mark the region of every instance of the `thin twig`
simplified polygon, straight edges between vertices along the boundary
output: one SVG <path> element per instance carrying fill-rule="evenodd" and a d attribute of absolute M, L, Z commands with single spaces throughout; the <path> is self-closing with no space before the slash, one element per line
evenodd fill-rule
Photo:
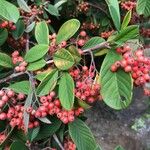
<path fill-rule="evenodd" d="M 7 77 L 0 80 L 0 83 L 2 83 L 6 82 L 11 79 L 22 75 L 26 73 L 24 72 L 20 72 L 18 73 L 14 73 Z"/>
<path fill-rule="evenodd" d="M 61 149 L 61 150 L 65 150 L 63 147 L 56 134 L 54 134 L 53 137 L 54 139 L 57 143 Z"/>

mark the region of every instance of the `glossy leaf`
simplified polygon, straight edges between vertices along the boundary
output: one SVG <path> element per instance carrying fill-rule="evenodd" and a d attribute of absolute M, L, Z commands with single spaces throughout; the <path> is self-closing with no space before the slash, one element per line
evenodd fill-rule
<path fill-rule="evenodd" d="M 4 30 L 0 30 L 0 46 L 4 44 L 8 37 L 8 32 L 5 28 Z"/>
<path fill-rule="evenodd" d="M 85 123 L 79 119 L 77 119 L 73 122 L 68 124 L 70 125 L 68 125 L 69 127 L 69 133 L 72 139 L 76 145 L 78 150 L 93 150 L 97 147 L 96 142 L 92 134 L 92 133 Z"/>
<path fill-rule="evenodd" d="M 68 50 L 71 54 L 74 59 L 75 63 L 79 63 L 81 59 L 81 56 L 78 51 L 76 47 L 72 45 L 73 46 L 69 46 Z"/>
<path fill-rule="evenodd" d="M 37 141 L 37 140 L 41 140 L 47 138 L 51 136 L 59 129 L 61 125 L 61 121 L 55 118 L 56 119 L 50 119 L 52 120 L 52 124 L 49 125 L 48 123 L 48 125 L 46 124 L 41 125 L 40 130 L 38 134 L 34 140 Z"/>
<path fill-rule="evenodd" d="M 28 33 L 32 31 L 35 26 L 35 21 L 33 22 L 29 25 L 27 27 L 25 30 L 26 33 Z"/>
<path fill-rule="evenodd" d="M 72 19 L 68 21 L 63 24 L 59 30 L 57 35 L 56 40 L 57 44 L 59 44 L 63 41 L 66 41 L 72 37 L 78 30 L 80 26 L 80 22 L 76 19 Z"/>
<path fill-rule="evenodd" d="M 18 8 L 16 6 L 5 0 L 0 0 L 0 16 L 6 19 L 7 20 L 11 21 L 15 23 L 17 22 L 20 16 Z"/>
<path fill-rule="evenodd" d="M 48 12 L 52 15 L 55 16 L 59 16 L 59 13 L 57 8 L 50 4 L 48 4 L 48 8 L 45 8 L 47 12 Z"/>
<path fill-rule="evenodd" d="M 139 26 L 135 25 L 130 25 L 132 26 L 129 26 L 124 29 L 120 31 L 120 34 L 119 32 L 113 40 L 116 44 L 122 45 L 123 44 L 127 41 L 129 40 L 138 38 L 139 34 Z"/>
<path fill-rule="evenodd" d="M 30 13 L 31 11 L 31 10 L 27 4 L 24 0 L 17 0 L 17 2 L 20 8 L 26 12 Z"/>
<path fill-rule="evenodd" d="M 43 59 L 36 61 L 32 63 L 29 63 L 29 64 L 27 68 L 27 70 L 32 71 L 38 70 L 42 68 L 46 65 L 46 61 Z"/>
<path fill-rule="evenodd" d="M 30 129 L 27 136 L 28 136 L 28 138 L 31 142 L 36 138 L 39 133 L 40 129 L 40 127 L 35 127 L 37 128 Z"/>
<path fill-rule="evenodd" d="M 19 81 L 21 82 L 17 82 L 15 83 L 10 85 L 9 88 L 16 92 L 17 93 L 19 93 L 28 94 L 30 86 L 30 85 L 29 81 Z"/>
<path fill-rule="evenodd" d="M 37 88 L 37 94 L 40 96 L 46 95 L 55 88 L 57 81 L 58 75 L 58 71 L 56 70 L 51 71 L 48 75 L 47 73 L 47 75 L 41 82 Z"/>
<path fill-rule="evenodd" d="M 21 148 L 21 150 L 28 150 L 28 149 L 23 142 L 17 141 L 15 141 L 11 144 L 10 149 L 11 150 L 16 150 Z"/>
<path fill-rule="evenodd" d="M 137 1 L 137 5 L 136 9 L 138 14 L 140 15 L 144 15 L 145 17 L 149 17 L 150 15 L 150 0 L 139 0 Z"/>
<path fill-rule="evenodd" d="M 44 44 L 48 45 L 49 43 L 49 30 L 47 25 L 45 21 L 44 21 L 37 23 L 37 24 L 35 28 L 35 37 L 39 45 L 40 44 Z"/>
<path fill-rule="evenodd" d="M 105 40 L 103 38 L 99 37 L 93 37 L 89 40 L 88 40 L 82 48 L 83 50 L 86 49 L 94 47 L 99 44 L 103 42 L 105 42 Z"/>
<path fill-rule="evenodd" d="M 38 45 L 37 45 L 33 47 L 28 51 L 27 52 L 25 56 L 25 61 L 31 63 L 29 62 L 33 62 L 38 60 L 42 58 L 43 56 L 44 58 L 44 56 L 48 51 L 48 45 L 40 44 Z"/>
<path fill-rule="evenodd" d="M 132 96 L 133 84 L 132 79 L 129 73 L 124 72 L 124 70 L 121 70 L 121 69 L 116 72 L 112 72 L 110 69 L 112 64 L 117 61 L 121 59 L 121 56 L 114 51 L 115 50 L 110 50 L 107 54 L 103 62 L 100 73 L 101 92 L 101 94 L 105 103 L 112 108 L 117 109 L 117 110 L 126 108 L 131 102 L 132 98 Z"/>
<path fill-rule="evenodd" d="M 75 62 L 74 63 L 74 59 L 70 52 L 63 48 L 59 50 L 53 55 L 53 57 L 54 63 L 58 69 L 63 70 L 67 70 L 73 66 Z"/>
<path fill-rule="evenodd" d="M 1 53 L 0 51 L 0 66 L 7 68 L 13 68 L 13 65 L 11 57 L 4 53 Z"/>
<path fill-rule="evenodd" d="M 67 2 L 67 0 L 60 0 L 56 3 L 55 3 L 54 7 L 58 9 L 60 6 L 63 6 L 61 5 Z"/>
<path fill-rule="evenodd" d="M 23 21 L 20 19 L 19 19 L 16 24 L 16 30 L 12 31 L 12 36 L 15 37 L 13 38 L 17 40 L 18 39 L 23 35 L 25 29 L 25 25 Z"/>
<path fill-rule="evenodd" d="M 71 110 L 72 106 L 73 108 L 74 100 L 74 89 L 75 87 L 74 82 L 72 78 L 69 73 L 66 72 L 65 74 L 64 72 L 59 81 L 59 93 L 58 91 L 59 95 L 60 101 L 63 107 L 68 110 Z"/>
<path fill-rule="evenodd" d="M 130 11 L 132 10 L 128 11 L 123 20 L 122 24 L 121 29 L 123 29 L 127 27 L 131 20 L 132 15 L 132 11 Z"/>
<path fill-rule="evenodd" d="M 106 2 L 109 8 L 109 11 L 115 26 L 118 31 L 120 28 L 120 15 L 119 4 L 118 0 L 106 0 Z"/>
<path fill-rule="evenodd" d="M 84 101 L 79 99 L 78 100 L 78 105 L 85 109 L 88 109 L 92 107 Z"/>

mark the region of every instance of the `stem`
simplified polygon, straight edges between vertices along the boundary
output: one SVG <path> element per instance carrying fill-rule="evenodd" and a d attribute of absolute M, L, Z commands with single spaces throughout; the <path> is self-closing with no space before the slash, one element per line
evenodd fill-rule
<path fill-rule="evenodd" d="M 54 139 L 57 143 L 61 149 L 61 150 L 65 150 L 63 147 L 56 134 L 54 134 L 53 137 Z"/>
<path fill-rule="evenodd" d="M 20 72 L 18 73 L 14 73 L 7 77 L 0 80 L 0 83 L 2 83 L 6 82 L 11 79 L 22 75 L 26 73 L 24 72 Z"/>

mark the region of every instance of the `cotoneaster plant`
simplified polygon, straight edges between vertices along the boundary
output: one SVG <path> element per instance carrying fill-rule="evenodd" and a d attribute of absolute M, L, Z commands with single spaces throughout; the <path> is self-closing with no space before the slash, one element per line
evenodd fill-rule
<path fill-rule="evenodd" d="M 114 109 L 119 110 L 127 108 L 132 101 L 133 85 L 143 87 L 145 95 L 150 96 L 150 76 L 149 72 L 150 68 L 150 59 L 146 43 L 149 32 L 145 33 L 145 24 L 143 23 L 150 14 L 150 8 L 149 1 L 142 0 L 134 1 L 124 1 L 118 2 L 118 0 L 110 1 L 112 0 L 83 1 L 57 0 L 53 1 L 41 0 L 22 0 L 12 1 L 0 0 L 0 45 L 1 49 L 0 54 L 0 149 L 9 150 L 15 150 L 20 149 L 25 150 L 36 149 L 37 146 L 39 149 L 62 150 L 101 150 L 90 130 L 85 123 L 86 119 L 83 112 L 91 108 L 96 101 L 103 103 Z M 116 150 L 124 148 L 117 146 Z M 138 39 L 143 38 L 143 43 Z M 100 61 L 95 60 L 97 56 Z"/>

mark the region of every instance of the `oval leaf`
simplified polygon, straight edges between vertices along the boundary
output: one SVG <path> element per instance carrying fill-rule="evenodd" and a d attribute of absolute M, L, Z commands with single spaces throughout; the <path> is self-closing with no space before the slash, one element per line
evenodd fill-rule
<path fill-rule="evenodd" d="M 119 4 L 118 0 L 112 0 L 114 1 L 110 0 L 106 0 L 107 4 L 109 8 L 109 11 L 115 26 L 118 31 L 120 28 L 120 15 Z"/>
<path fill-rule="evenodd" d="M 13 39 L 17 39 L 16 40 L 20 38 L 24 32 L 25 26 L 24 22 L 20 19 L 19 19 L 16 24 L 16 30 L 12 31 L 12 36 L 15 38 Z"/>
<path fill-rule="evenodd" d="M 63 41 L 67 41 L 69 39 L 76 33 L 80 26 L 80 22 L 76 19 L 72 19 L 68 21 L 63 24 L 59 30 L 57 35 L 56 40 L 57 44 L 59 44 Z"/>
<path fill-rule="evenodd" d="M 49 43 L 49 30 L 47 25 L 45 21 L 44 21 L 37 23 L 37 24 L 35 28 L 35 37 L 39 45 L 40 44 L 44 44 L 48 45 Z"/>
<path fill-rule="evenodd" d="M 20 8 L 25 11 L 29 13 L 31 12 L 31 10 L 27 4 L 24 0 L 17 0 L 17 2 Z"/>
<path fill-rule="evenodd" d="M 8 37 L 8 32 L 5 28 L 4 30 L 0 30 L 0 46 L 4 44 Z"/>
<path fill-rule="evenodd" d="M 83 51 L 84 49 L 88 49 L 94 47 L 99 44 L 103 42 L 105 42 L 105 40 L 103 38 L 99 37 L 94 37 L 92 38 L 86 42 L 84 46 L 82 47 Z"/>
<path fill-rule="evenodd" d="M 121 32 L 117 34 L 115 38 L 113 39 L 115 43 L 121 45 L 125 43 L 127 41 L 132 39 L 136 39 L 139 35 L 139 26 L 135 25 L 132 25 L 125 28 L 126 29 L 121 30 Z"/>
<path fill-rule="evenodd" d="M 150 16 L 150 0 L 138 0 L 137 3 L 136 7 L 137 5 L 136 9 L 138 14 L 140 15 L 144 15 L 146 17 Z"/>
<path fill-rule="evenodd" d="M 16 150 L 21 148 L 21 150 L 28 150 L 28 149 L 25 145 L 25 144 L 20 141 L 15 141 L 11 144 L 10 149 L 11 150 Z"/>
<path fill-rule="evenodd" d="M 28 33 L 32 31 L 35 26 L 35 21 L 33 22 L 29 25 L 27 27 L 25 30 L 26 33 Z"/>
<path fill-rule="evenodd" d="M 0 0 L 0 16 L 1 16 L 6 19 L 15 23 L 17 22 L 20 16 L 18 8 L 14 5 L 10 3 L 5 0 Z"/>
<path fill-rule="evenodd" d="M 46 65 L 46 61 L 43 59 L 37 61 L 36 62 L 30 63 L 29 64 L 27 68 L 27 70 L 32 71 L 38 70 L 42 68 Z"/>
<path fill-rule="evenodd" d="M 50 14 L 55 16 L 59 16 L 59 13 L 57 8 L 50 4 L 48 4 L 48 8 L 45 8 L 46 11 L 50 13 Z"/>
<path fill-rule="evenodd" d="M 46 75 L 46 76 L 39 85 L 37 89 L 37 94 L 40 96 L 46 95 L 55 88 L 57 82 L 58 76 L 58 71 L 56 70 L 51 71 L 49 74 Z"/>
<path fill-rule="evenodd" d="M 102 65 L 100 73 L 101 92 L 101 94 L 105 103 L 112 108 L 119 110 L 120 109 L 126 108 L 131 102 L 132 96 L 133 84 L 132 79 L 129 73 L 125 73 L 123 69 L 122 71 L 121 69 L 116 72 L 112 72 L 110 69 L 112 64 L 118 60 L 122 59 L 121 58 L 121 56 L 117 54 L 114 50 L 110 50 L 107 54 Z"/>
<path fill-rule="evenodd" d="M 17 93 L 19 93 L 28 94 L 29 92 L 30 85 L 29 81 L 20 81 L 22 82 L 17 82 L 13 84 L 12 84 L 8 87 Z"/>
<path fill-rule="evenodd" d="M 38 60 L 44 56 L 48 51 L 48 47 L 49 49 L 48 45 L 40 44 L 38 45 L 37 45 L 33 47 L 28 51 L 27 52 L 25 56 L 25 60 L 28 62 L 33 62 Z"/>
<path fill-rule="evenodd" d="M 73 57 L 70 53 L 70 52 L 65 49 L 61 49 L 57 51 L 53 56 L 54 63 L 58 69 L 59 68 L 61 70 L 67 70 L 73 66 L 75 62 L 74 63 L 74 58 Z"/>
<path fill-rule="evenodd" d="M 124 18 L 121 28 L 122 29 L 126 28 L 130 22 L 132 15 L 132 11 L 130 11 L 132 10 L 128 11 Z"/>
<path fill-rule="evenodd" d="M 72 78 L 69 73 L 64 73 L 60 79 L 59 82 L 59 97 L 62 105 L 65 109 L 69 110 L 73 107 L 74 101 L 74 89 L 75 87 L 74 82 Z"/>
<path fill-rule="evenodd" d="M 0 51 L 0 66 L 2 66 L 8 68 L 13 68 L 13 65 L 11 57 L 4 53 L 1 53 Z"/>
<path fill-rule="evenodd" d="M 85 123 L 79 119 L 76 119 L 76 120 L 68 125 L 69 127 L 69 133 L 72 139 L 76 145 L 78 150 L 93 150 L 95 149 L 97 145 L 96 146 L 96 142 L 92 134 L 92 133 Z"/>

